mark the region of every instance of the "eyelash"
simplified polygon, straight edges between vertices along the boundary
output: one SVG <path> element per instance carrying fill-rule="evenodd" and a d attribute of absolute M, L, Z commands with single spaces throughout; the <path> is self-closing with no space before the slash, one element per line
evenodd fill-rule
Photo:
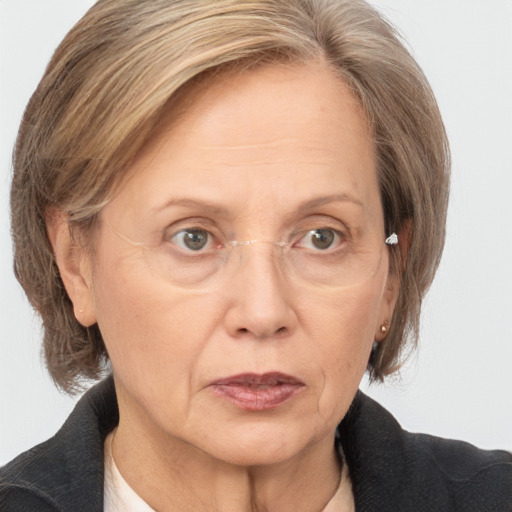
<path fill-rule="evenodd" d="M 190 248 L 184 247 L 185 243 L 184 241 L 181 243 L 177 242 L 178 237 L 181 235 L 192 234 L 195 232 L 201 232 L 206 233 L 209 239 L 213 239 L 213 241 L 209 240 L 208 239 L 206 243 L 209 245 L 214 244 L 216 246 L 207 248 L 206 250 L 211 250 L 217 248 L 221 248 L 222 244 L 220 242 L 215 244 L 215 239 L 212 233 L 208 230 L 203 228 L 197 227 L 190 228 L 185 228 L 178 231 L 171 236 L 169 240 L 180 249 L 185 252 L 195 252 L 199 253 L 201 251 L 195 251 Z"/>
<path fill-rule="evenodd" d="M 346 242 L 348 237 L 346 233 L 328 226 L 320 226 L 295 233 L 292 238 L 297 241 L 290 243 L 290 247 L 308 250 L 312 252 L 329 254 L 335 252 Z M 210 230 L 201 226 L 195 226 L 191 227 L 186 227 L 171 234 L 167 239 L 182 252 L 199 255 L 203 254 L 215 249 L 222 249 L 224 245 Z M 207 239 L 204 246 L 200 246 L 201 240 L 197 238 L 199 247 L 195 250 L 187 245 L 186 241 L 181 237 L 187 234 L 191 235 L 189 240 L 192 244 L 196 241 L 193 239 L 194 234 L 199 237 L 202 233 L 206 233 Z M 310 246 L 316 243 L 311 238 L 309 247 L 302 243 L 308 236 L 316 236 L 317 242 L 322 243 L 327 235 L 327 243 L 332 235 L 332 241 L 324 248 Z"/>
<path fill-rule="evenodd" d="M 332 252 L 339 248 L 346 238 L 344 234 L 338 230 L 328 227 L 322 227 L 318 228 L 315 228 L 307 231 L 304 236 L 300 237 L 297 243 L 293 244 L 293 247 L 300 247 L 299 243 L 305 239 L 306 237 L 311 236 L 316 233 L 317 238 L 318 240 L 321 231 L 332 233 L 333 239 L 331 243 L 323 250 L 318 247 L 317 246 L 318 252 Z M 305 249 L 311 249 L 315 252 L 314 248 L 310 247 Z M 333 245 L 337 245 L 334 248 Z M 313 240 L 311 240 L 313 243 L 314 244 Z"/>

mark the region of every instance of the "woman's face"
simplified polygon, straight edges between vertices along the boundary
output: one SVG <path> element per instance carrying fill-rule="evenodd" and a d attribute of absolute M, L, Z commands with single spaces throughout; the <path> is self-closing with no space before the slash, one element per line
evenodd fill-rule
<path fill-rule="evenodd" d="M 373 144 L 361 110 L 346 86 L 322 65 L 276 66 L 215 78 L 212 84 L 191 96 L 176 119 L 168 119 L 130 168 L 129 178 L 102 212 L 102 222 L 87 282 L 91 295 L 85 314 L 100 327 L 113 365 L 122 416 L 147 433 L 186 443 L 217 459 L 240 464 L 261 464 L 287 460 L 324 440 L 331 442 L 334 430 L 347 411 L 366 368 L 373 340 L 379 337 L 380 325 L 391 316 L 396 291 L 388 278 L 388 260 Z"/>

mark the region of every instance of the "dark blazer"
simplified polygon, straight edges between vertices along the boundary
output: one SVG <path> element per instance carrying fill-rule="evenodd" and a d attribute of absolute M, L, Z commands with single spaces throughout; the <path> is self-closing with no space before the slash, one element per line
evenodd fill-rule
<path fill-rule="evenodd" d="M 405 432 L 391 415 L 373 400 L 358 392 L 349 411 L 338 428 L 344 451 L 350 470 L 357 512 L 512 512 L 512 454 L 502 451 L 482 451 L 466 443 Z M 0 469 L 0 512 L 98 512 L 103 510 L 103 445 L 105 437 L 118 424 L 118 411 L 113 381 L 111 377 L 95 386 L 84 395 L 58 433 L 52 438 L 21 455 Z"/>

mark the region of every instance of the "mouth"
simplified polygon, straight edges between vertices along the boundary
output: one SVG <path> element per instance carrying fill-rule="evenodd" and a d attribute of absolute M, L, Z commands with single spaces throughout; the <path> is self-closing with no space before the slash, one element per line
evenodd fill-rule
<path fill-rule="evenodd" d="M 239 408 L 250 411 L 262 411 L 276 408 L 292 399 L 296 395 L 305 387 L 304 383 L 295 377 L 278 372 L 270 372 L 272 373 L 258 374 L 248 373 L 233 376 L 218 380 L 210 384 L 213 393 L 218 396 L 227 400 Z"/>

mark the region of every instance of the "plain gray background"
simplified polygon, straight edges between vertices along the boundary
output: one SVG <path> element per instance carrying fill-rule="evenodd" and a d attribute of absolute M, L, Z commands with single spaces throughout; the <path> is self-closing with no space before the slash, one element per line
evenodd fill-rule
<path fill-rule="evenodd" d="M 362 387 L 392 411 L 405 428 L 469 441 L 482 447 L 512 449 L 512 146 L 512 0 L 434 0 L 424 1 L 398 0 L 373 0 L 375 4 L 399 27 L 431 82 L 445 120 L 453 151 L 452 199 L 449 212 L 448 239 L 443 262 L 425 304 L 419 351 L 406 364 L 400 375 L 383 385 L 369 388 L 364 381 Z M 51 54 L 63 36 L 93 2 L 89 0 L 0 0 L 0 352 L 0 466 L 15 455 L 52 435 L 59 427 L 73 406 L 75 400 L 56 392 L 40 360 L 40 326 L 12 274 L 8 203 L 11 153 L 22 111 L 38 81 Z"/>

